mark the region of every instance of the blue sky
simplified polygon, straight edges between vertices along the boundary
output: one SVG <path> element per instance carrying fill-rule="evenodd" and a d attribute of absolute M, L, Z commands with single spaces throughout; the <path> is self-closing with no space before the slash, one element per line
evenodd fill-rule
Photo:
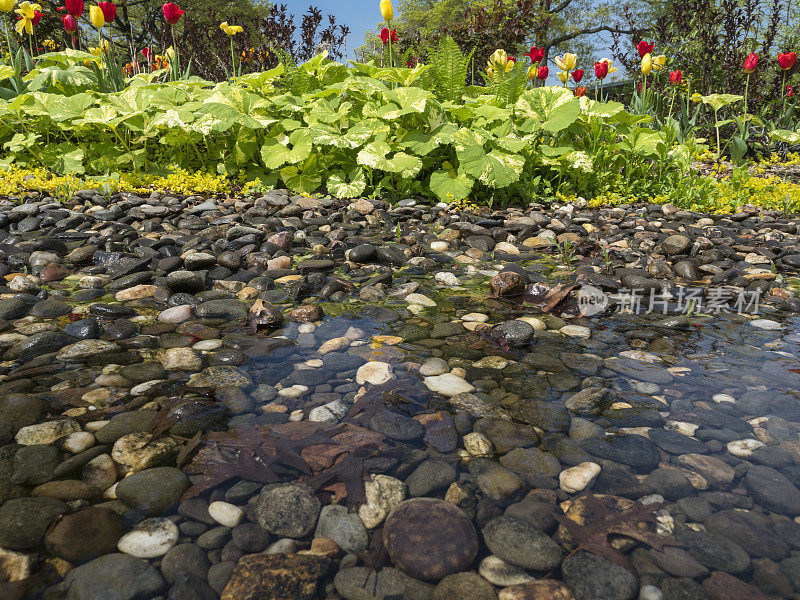
<path fill-rule="evenodd" d="M 286 4 L 289 11 L 295 15 L 295 25 L 299 28 L 302 17 L 310 4 L 317 6 L 326 16 L 329 12 L 335 16 L 338 24 L 349 26 L 351 31 L 347 40 L 348 58 L 353 58 L 353 49 L 362 45 L 365 31 L 376 30 L 377 24 L 381 17 L 378 8 L 378 0 L 351 0 L 347 1 L 303 0 L 274 0 L 280 4 Z M 400 2 L 395 0 L 394 3 L 396 12 Z"/>

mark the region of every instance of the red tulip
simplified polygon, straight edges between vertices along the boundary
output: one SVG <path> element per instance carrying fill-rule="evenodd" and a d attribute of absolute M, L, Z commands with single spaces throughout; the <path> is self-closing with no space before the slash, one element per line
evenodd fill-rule
<path fill-rule="evenodd" d="M 103 13 L 106 23 L 110 23 L 115 19 L 117 11 L 117 7 L 113 2 L 109 1 L 103 1 L 98 3 L 98 7 L 100 8 Z"/>
<path fill-rule="evenodd" d="M 645 40 L 641 40 L 636 47 L 640 58 L 642 58 L 647 54 L 651 54 L 654 48 L 654 43 L 649 43 Z"/>
<path fill-rule="evenodd" d="M 670 83 L 675 86 L 676 85 L 680 84 L 682 80 L 682 73 L 679 69 L 674 71 L 670 72 Z"/>
<path fill-rule="evenodd" d="M 584 73 L 585 72 L 581 69 L 576 69 L 576 70 L 572 72 L 572 77 L 576 83 L 580 82 L 583 77 Z"/>
<path fill-rule="evenodd" d="M 586 92 L 586 87 L 584 86 L 579 86 L 581 87 L 576 87 L 574 91 L 574 96 L 579 97 L 585 96 Z"/>
<path fill-rule="evenodd" d="M 40 10 L 35 10 L 33 19 L 31 19 L 31 21 L 33 26 L 37 26 L 41 20 L 41 19 L 44 15 L 45 14 L 39 11 Z"/>
<path fill-rule="evenodd" d="M 62 20 L 65 32 L 68 34 L 74 34 L 77 29 L 77 22 L 75 18 L 70 14 L 62 16 Z"/>
<path fill-rule="evenodd" d="M 507 59 L 509 63 L 516 63 L 516 60 L 518 60 L 514 57 L 508 56 Z"/>
<path fill-rule="evenodd" d="M 785 95 L 787 98 L 791 97 L 795 95 L 794 88 L 793 90 L 792 86 L 786 85 L 787 91 Z"/>
<path fill-rule="evenodd" d="M 528 54 L 533 64 L 538 64 L 543 60 L 544 56 L 544 50 L 535 46 L 530 49 Z"/>
<path fill-rule="evenodd" d="M 548 78 L 549 72 L 549 68 L 546 66 L 540 66 L 537 71 L 537 76 L 540 80 L 544 81 Z"/>
<path fill-rule="evenodd" d="M 80 18 L 84 9 L 84 0 L 65 0 L 64 4 L 67 11 L 70 15 L 76 19 Z"/>
<path fill-rule="evenodd" d="M 162 10 L 165 20 L 171 25 L 177 24 L 181 17 L 186 11 L 180 9 L 180 8 L 176 3 L 172 2 L 167 2 L 162 6 Z"/>
<path fill-rule="evenodd" d="M 149 47 L 144 47 L 141 52 L 144 57 L 149 61 L 151 60 L 153 56 L 153 52 L 151 48 Z"/>
<path fill-rule="evenodd" d="M 778 53 L 778 61 L 779 65 L 782 70 L 788 70 L 792 68 L 796 62 L 797 56 L 797 52 L 790 52 L 786 53 Z"/>
<path fill-rule="evenodd" d="M 754 72 L 757 67 L 759 57 L 757 53 L 749 53 L 746 58 L 743 65 L 743 69 L 747 74 Z"/>
<path fill-rule="evenodd" d="M 605 60 L 601 62 L 595 62 L 594 66 L 595 74 L 598 79 L 603 80 L 608 74 L 608 64 Z"/>
<path fill-rule="evenodd" d="M 400 41 L 399 40 L 395 29 L 391 30 L 391 31 L 387 28 L 383 28 L 380 33 L 380 37 L 384 45 L 388 44 L 390 38 L 393 43 Z"/>

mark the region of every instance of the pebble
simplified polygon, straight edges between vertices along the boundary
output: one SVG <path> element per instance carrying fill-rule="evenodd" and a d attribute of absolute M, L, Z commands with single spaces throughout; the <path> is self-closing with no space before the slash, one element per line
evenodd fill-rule
<path fill-rule="evenodd" d="M 244 516 L 244 511 L 239 507 L 229 503 L 221 501 L 214 501 L 209 504 L 208 511 L 209 515 L 218 523 L 226 527 L 233 528 L 241 522 Z"/>
<path fill-rule="evenodd" d="M 427 388 L 446 397 L 451 397 L 462 393 L 474 391 L 474 387 L 462 378 L 450 373 L 438 375 L 425 377 L 423 381 Z"/>
<path fill-rule="evenodd" d="M 144 520 L 137 524 L 132 530 L 121 537 L 117 546 L 120 552 L 138 558 L 153 558 L 163 556 L 177 543 L 180 534 L 177 526 L 169 519 L 157 517 L 153 517 Z"/>
<path fill-rule="evenodd" d="M 594 482 L 601 472 L 601 465 L 591 462 L 582 462 L 576 466 L 566 469 L 559 474 L 559 481 L 560 487 L 564 492 L 572 494 L 582 491 L 588 487 Z"/>

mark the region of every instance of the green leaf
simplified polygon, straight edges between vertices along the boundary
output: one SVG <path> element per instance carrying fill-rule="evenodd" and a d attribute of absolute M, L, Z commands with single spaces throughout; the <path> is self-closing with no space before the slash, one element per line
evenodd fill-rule
<path fill-rule="evenodd" d="M 364 170 L 358 167 L 354 167 L 347 172 L 343 170 L 337 170 L 329 177 L 326 183 L 329 192 L 337 198 L 344 199 L 354 198 L 360 196 L 366 187 L 366 176 Z"/>
<path fill-rule="evenodd" d="M 285 167 L 280 170 L 282 180 L 290 190 L 299 193 L 306 193 L 310 194 L 318 190 L 322 183 L 322 175 L 319 166 L 317 155 L 311 155 L 300 167 L 293 165 Z"/>
<path fill-rule="evenodd" d="M 263 145 L 261 149 L 261 155 L 264 166 L 268 169 L 277 169 L 287 164 L 295 164 L 305 160 L 310 156 L 312 148 L 310 134 L 308 129 L 299 129 L 292 132 L 288 138 L 282 134 L 280 139 L 271 137 Z M 291 143 L 291 147 L 287 146 Z"/>
<path fill-rule="evenodd" d="M 781 129 L 777 129 L 769 132 L 770 137 L 781 142 L 784 142 L 792 145 L 800 143 L 800 131 L 795 132 L 790 130 Z"/>
<path fill-rule="evenodd" d="M 520 116 L 538 119 L 542 124 L 542 129 L 552 133 L 557 133 L 567 128 L 579 118 L 581 104 L 571 91 L 563 88 L 549 86 L 536 88 L 525 92 L 515 105 Z"/>
<path fill-rule="evenodd" d="M 440 201 L 449 202 L 466 198 L 470 193 L 474 184 L 474 179 L 463 173 L 458 174 L 445 171 L 437 171 L 431 174 L 429 186 L 431 190 L 437 197 Z"/>
<path fill-rule="evenodd" d="M 475 131 L 462 128 L 456 135 L 455 143 L 459 165 L 458 172 L 466 174 L 493 188 L 502 188 L 507 187 L 518 180 L 525 163 L 524 158 L 516 154 L 507 153 L 499 150 L 493 150 L 487 154 L 484 149 L 481 139 Z"/>
<path fill-rule="evenodd" d="M 702 103 L 711 107 L 715 112 L 724 107 L 744 99 L 742 95 L 722 94 L 709 94 L 711 95 L 701 96 Z"/>

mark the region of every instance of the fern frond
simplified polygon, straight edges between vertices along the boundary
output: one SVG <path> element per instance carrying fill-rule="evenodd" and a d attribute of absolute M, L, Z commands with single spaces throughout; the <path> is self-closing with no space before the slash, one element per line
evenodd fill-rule
<path fill-rule="evenodd" d="M 437 48 L 430 53 L 433 68 L 432 73 L 434 78 L 437 95 L 444 100 L 458 100 L 462 95 L 466 85 L 466 79 L 471 58 L 474 53 L 474 48 L 467 56 L 463 53 L 458 45 L 450 36 L 446 36 L 440 42 Z"/>

